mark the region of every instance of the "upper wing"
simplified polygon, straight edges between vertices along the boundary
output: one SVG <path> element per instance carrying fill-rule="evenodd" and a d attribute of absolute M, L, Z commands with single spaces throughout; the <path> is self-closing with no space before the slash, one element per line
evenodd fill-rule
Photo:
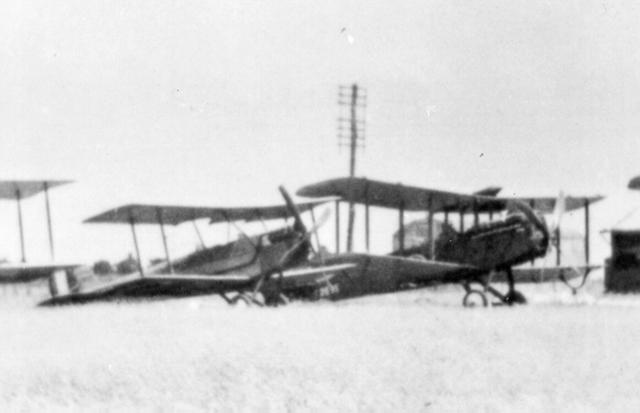
<path fill-rule="evenodd" d="M 552 213 L 555 205 L 555 198 L 549 197 L 501 197 L 493 196 L 496 188 L 489 188 L 477 194 L 465 194 L 383 182 L 361 178 L 337 178 L 309 185 L 302 188 L 296 193 L 301 196 L 316 197 L 338 196 L 346 201 L 409 211 L 453 212 L 495 212 L 505 210 L 508 206 L 510 201 L 519 200 L 544 213 Z M 587 203 L 594 203 L 604 198 L 600 196 L 590 197 L 566 197 L 566 211 L 583 207 Z"/>
<path fill-rule="evenodd" d="M 0 180 L 0 199 L 8 199 L 12 200 L 19 199 L 23 199 L 35 195 L 40 192 L 45 191 L 54 187 L 71 183 L 74 181 L 66 180 L 27 180 L 5 181 Z"/>
<path fill-rule="evenodd" d="M 158 205 L 129 204 L 117 207 L 86 219 L 84 223 L 122 223 L 179 225 L 184 222 L 204 218 L 209 218 L 211 223 L 231 221 L 253 221 L 262 219 L 266 220 L 289 217 L 290 213 L 285 205 L 281 205 L 250 207 L 232 207 L 228 208 L 216 207 L 201 207 Z M 297 204 L 300 211 L 304 212 L 326 202 L 326 200 L 304 202 Z"/>
<path fill-rule="evenodd" d="M 19 283 L 28 282 L 49 277 L 55 270 L 66 270 L 75 268 L 81 265 L 77 264 L 38 264 L 18 263 L 14 264 L 4 263 L 0 265 L 0 284 L 7 283 Z"/>
<path fill-rule="evenodd" d="M 137 274 L 122 277 L 114 281 L 89 289 L 55 296 L 39 304 L 42 305 L 51 305 L 86 302 L 116 298 L 133 298 L 167 296 L 185 296 L 212 293 L 222 293 L 246 288 L 252 285 L 253 280 L 250 276 L 228 274 L 219 276 L 182 274 L 176 275 L 154 275 L 142 277 Z"/>
<path fill-rule="evenodd" d="M 475 203 L 476 208 L 482 207 L 496 211 L 504 209 L 504 202 L 499 200 L 494 197 L 467 195 L 450 192 L 389 183 L 361 178 L 337 178 L 306 186 L 297 191 L 298 196 L 317 197 L 338 196 L 347 201 L 357 203 L 396 209 L 403 209 L 407 211 L 429 211 L 437 212 L 451 209 L 464 210 L 473 208 Z"/>

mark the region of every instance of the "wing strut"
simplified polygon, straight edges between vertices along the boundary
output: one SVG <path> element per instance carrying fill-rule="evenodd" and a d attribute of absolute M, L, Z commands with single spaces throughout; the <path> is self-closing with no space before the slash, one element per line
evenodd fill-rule
<path fill-rule="evenodd" d="M 202 249 L 206 248 L 205 244 L 201 235 L 200 231 L 198 227 L 195 219 L 193 219 L 192 222 L 196 233 L 200 243 Z M 226 237 L 229 238 L 229 235 Z"/>
<path fill-rule="evenodd" d="M 319 252 L 321 247 L 318 233 L 316 231 L 314 234 L 315 242 L 316 240 L 317 251 Z M 313 226 L 315 227 L 316 226 L 316 222 L 314 210 L 312 209 L 311 208 L 310 213 L 311 217 Z"/>
<path fill-rule="evenodd" d="M 556 245 L 556 265 L 559 266 L 561 265 L 561 233 L 560 226 L 558 226 L 555 231 Z"/>
<path fill-rule="evenodd" d="M 44 181 L 44 185 L 45 203 L 46 207 L 46 211 L 48 230 L 49 239 L 50 253 L 52 261 L 56 260 L 55 259 L 54 246 L 53 235 L 52 224 L 50 207 L 49 192 L 49 187 L 48 182 Z"/>
<path fill-rule="evenodd" d="M 585 257 L 586 265 L 589 266 L 590 256 L 589 246 L 590 238 L 590 225 L 589 206 L 590 204 L 588 198 L 584 203 L 585 213 Z"/>
<path fill-rule="evenodd" d="M 367 254 L 370 250 L 370 224 L 369 205 L 368 201 L 365 205 L 365 236 L 366 248 Z"/>
<path fill-rule="evenodd" d="M 26 262 L 25 244 L 24 239 L 23 220 L 22 216 L 21 199 L 21 193 L 19 189 L 16 189 L 16 199 L 17 203 L 18 219 L 20 235 L 21 255 L 21 259 L 23 263 Z"/>
<path fill-rule="evenodd" d="M 477 227 L 479 223 L 479 216 L 477 203 L 475 199 L 474 198 L 473 205 L 474 226 L 476 226 Z"/>
<path fill-rule="evenodd" d="M 399 209 L 399 250 L 401 254 L 404 254 L 405 239 L 404 222 L 404 205 L 401 205 Z"/>
<path fill-rule="evenodd" d="M 335 203 L 335 248 L 336 254 L 340 254 L 340 204 L 339 200 L 336 200 Z"/>
<path fill-rule="evenodd" d="M 144 273 L 142 264 L 137 237 L 135 229 L 135 222 L 133 218 L 134 217 L 130 217 L 130 225 L 132 233 L 136 255 L 138 267 L 140 274 L 141 277 L 144 277 Z"/>
<path fill-rule="evenodd" d="M 432 198 L 433 197 L 429 196 L 428 201 L 428 215 L 427 219 L 428 223 L 429 245 L 429 255 L 430 253 L 429 259 L 434 259 L 435 253 L 434 227 L 433 223 Z"/>
<path fill-rule="evenodd" d="M 168 265 L 170 273 L 172 274 L 174 273 L 172 261 L 170 257 L 165 230 L 165 228 L 161 209 L 157 207 L 157 216 L 160 227 L 163 244 L 165 255 Z"/>

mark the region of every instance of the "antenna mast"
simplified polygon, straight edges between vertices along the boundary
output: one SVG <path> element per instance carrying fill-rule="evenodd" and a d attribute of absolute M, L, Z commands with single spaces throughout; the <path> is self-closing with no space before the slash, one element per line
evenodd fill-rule
<path fill-rule="evenodd" d="M 341 116 L 338 120 L 338 141 L 339 147 L 348 146 L 350 150 L 349 177 L 355 177 L 356 157 L 357 148 L 364 149 L 365 135 L 366 90 L 354 83 L 350 86 L 339 86 L 338 103 L 340 107 L 348 107 L 349 111 L 349 117 Z M 349 202 L 348 228 L 347 239 L 347 252 L 351 252 L 353 245 L 353 228 L 355 217 L 355 210 L 353 202 Z M 359 113 L 358 108 L 362 113 L 359 118 Z"/>

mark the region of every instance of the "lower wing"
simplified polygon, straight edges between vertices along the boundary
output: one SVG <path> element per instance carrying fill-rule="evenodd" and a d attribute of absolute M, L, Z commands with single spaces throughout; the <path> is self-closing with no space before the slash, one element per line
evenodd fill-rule
<path fill-rule="evenodd" d="M 58 270 L 68 270 L 81 266 L 78 264 L 34 264 L 22 263 L 14 264 L 4 263 L 0 265 L 0 284 L 9 283 L 24 283 L 46 278 L 50 276 L 54 272 Z"/>
<path fill-rule="evenodd" d="M 106 283 L 87 290 L 78 290 L 67 284 L 68 280 L 53 276 L 52 297 L 40 303 L 41 306 L 87 302 L 119 298 L 134 298 L 168 296 L 180 297 L 193 295 L 223 293 L 247 288 L 252 285 L 253 278 L 245 275 L 222 275 L 218 276 L 206 275 L 191 275 L 187 274 L 173 275 L 153 275 L 142 277 L 138 274 L 122 277 L 112 282 Z"/>
<path fill-rule="evenodd" d="M 576 278 L 583 277 L 591 271 L 595 269 L 601 268 L 601 266 L 591 265 L 581 265 L 579 266 L 566 266 L 544 267 L 527 267 L 513 268 L 514 280 L 518 283 L 540 283 L 556 281 L 562 281 L 562 278 L 569 280 Z M 492 281 L 501 282 L 506 282 L 506 276 L 502 273 L 497 273 L 492 277 Z"/>

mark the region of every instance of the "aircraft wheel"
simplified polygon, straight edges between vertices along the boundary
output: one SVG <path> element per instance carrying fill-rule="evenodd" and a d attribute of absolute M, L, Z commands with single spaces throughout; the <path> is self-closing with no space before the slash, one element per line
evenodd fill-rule
<path fill-rule="evenodd" d="M 506 294 L 504 298 L 504 302 L 509 305 L 521 304 L 525 304 L 528 302 L 527 301 L 524 295 L 520 292 L 516 290 L 513 290 Z"/>
<path fill-rule="evenodd" d="M 463 301 L 463 307 L 473 307 L 480 306 L 487 307 L 488 303 L 486 295 L 482 291 L 471 289 L 464 295 Z"/>

